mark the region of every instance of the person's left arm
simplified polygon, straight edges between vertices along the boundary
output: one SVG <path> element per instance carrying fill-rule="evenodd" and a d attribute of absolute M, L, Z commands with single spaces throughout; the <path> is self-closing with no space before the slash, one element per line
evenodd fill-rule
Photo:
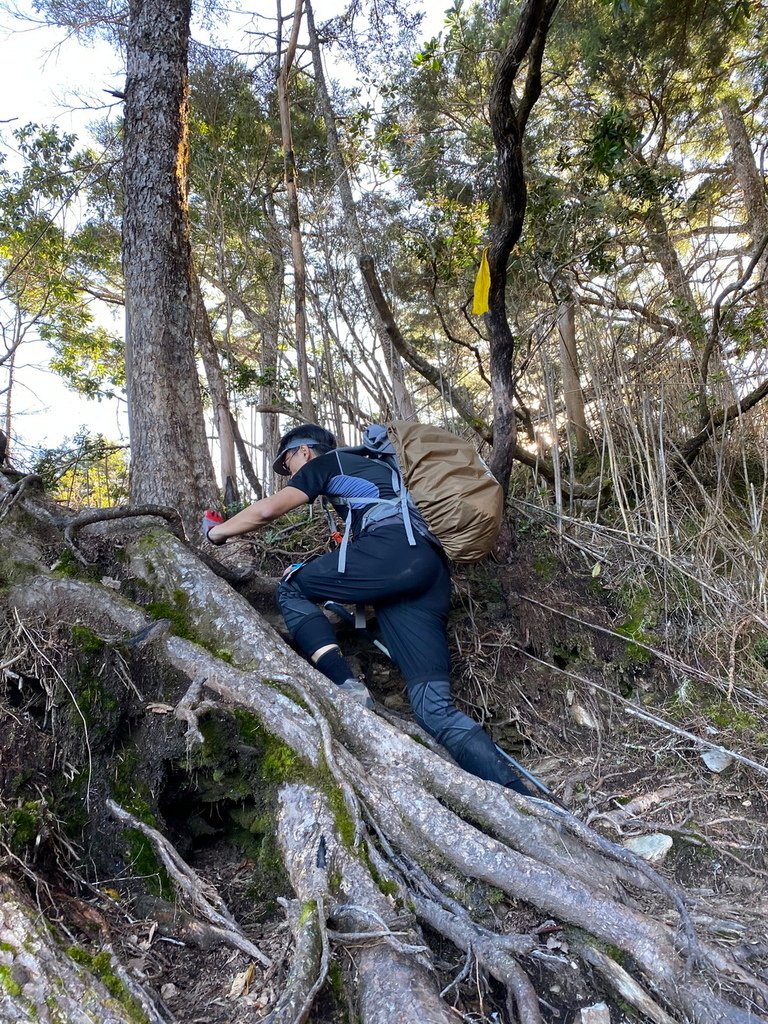
<path fill-rule="evenodd" d="M 215 544 L 222 544 L 229 538 L 242 535 L 264 526 L 290 511 L 310 501 L 308 495 L 298 488 L 288 485 L 273 495 L 255 502 L 228 520 L 209 529 L 207 535 L 209 540 Z"/>

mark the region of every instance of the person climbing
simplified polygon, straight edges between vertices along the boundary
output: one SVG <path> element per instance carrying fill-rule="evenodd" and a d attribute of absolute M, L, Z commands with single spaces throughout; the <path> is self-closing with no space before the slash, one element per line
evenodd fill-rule
<path fill-rule="evenodd" d="M 351 698 L 371 709 L 375 705 L 366 686 L 359 680 L 338 647 L 333 626 L 320 607 L 325 601 L 373 606 L 386 648 L 403 676 L 412 710 L 419 725 L 446 748 L 459 765 L 471 774 L 529 795 L 522 781 L 482 727 L 457 708 L 451 693 L 447 627 L 451 593 L 450 567 L 441 546 L 415 507 L 409 507 L 414 545 L 406 540 L 402 506 L 396 497 L 390 468 L 374 459 L 338 448 L 333 433 L 318 425 L 304 424 L 288 431 L 281 437 L 273 464 L 274 472 L 291 478 L 290 483 L 274 495 L 257 501 L 225 522 L 208 512 L 203 519 L 203 533 L 216 545 L 270 523 L 293 509 L 324 495 L 342 517 L 349 516 L 349 544 L 286 570 L 277 590 L 277 602 L 293 641 L 314 666 Z"/>

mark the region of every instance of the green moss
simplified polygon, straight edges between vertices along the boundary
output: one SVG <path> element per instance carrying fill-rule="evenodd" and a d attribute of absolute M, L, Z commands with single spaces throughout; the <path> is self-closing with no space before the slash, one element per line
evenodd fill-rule
<path fill-rule="evenodd" d="M 546 554 L 537 554 L 533 560 L 532 565 L 536 573 L 544 582 L 548 582 L 552 580 L 557 572 L 558 564 L 556 560 L 552 555 Z"/>
<path fill-rule="evenodd" d="M 371 861 L 367 845 L 363 844 L 361 850 L 362 857 L 375 883 L 379 889 L 385 896 L 394 897 L 399 897 L 400 891 L 396 883 L 391 880 L 381 876 Z"/>
<path fill-rule="evenodd" d="M 71 640 L 77 649 L 86 653 L 100 653 L 105 648 L 105 643 L 103 639 L 86 626 L 77 624 L 70 627 Z"/>
<path fill-rule="evenodd" d="M 67 951 L 71 959 L 80 966 L 85 968 L 101 982 L 115 1001 L 121 1005 L 126 1012 L 130 1020 L 136 1024 L 147 1024 L 147 1018 L 137 1000 L 132 996 L 124 983 L 116 973 L 113 968 L 111 955 L 106 951 L 96 954 L 92 954 L 78 946 L 72 946 Z"/>
<path fill-rule="evenodd" d="M 327 978 L 331 993 L 337 1006 L 342 1007 L 346 1006 L 345 993 L 345 989 L 343 977 L 343 973 L 338 961 L 331 959 L 328 969 Z"/>
<path fill-rule="evenodd" d="M 135 749 L 125 749 L 115 756 L 112 790 L 115 801 L 144 823 L 154 826 L 157 822 L 153 809 L 154 799 L 152 792 L 143 775 L 138 754 Z"/>
<path fill-rule="evenodd" d="M 759 716 L 738 707 L 716 691 L 702 684 L 686 679 L 680 686 L 673 700 L 664 707 L 665 714 L 674 721 L 684 720 L 694 711 L 719 729 L 741 732 L 751 732 L 756 741 L 762 734 L 759 727 L 763 724 Z"/>
<path fill-rule="evenodd" d="M 132 871 L 144 880 L 148 892 L 169 902 L 174 902 L 176 893 L 174 887 L 166 870 L 158 859 L 151 841 L 137 828 L 125 830 L 124 837 L 127 848 L 127 858 Z"/>
<path fill-rule="evenodd" d="M 305 772 L 304 764 L 295 752 L 286 744 L 270 734 L 265 734 L 265 748 L 260 764 L 260 772 L 264 781 L 278 783 L 298 780 L 304 776 Z"/>
<path fill-rule="evenodd" d="M 738 709 L 726 699 L 721 699 L 704 707 L 703 712 L 706 718 L 714 725 L 724 729 L 733 729 L 737 731 L 755 730 L 760 726 L 760 719 L 752 713 Z"/>
<path fill-rule="evenodd" d="M 189 619 L 189 598 L 183 590 L 177 589 L 173 592 L 172 600 L 156 600 L 147 605 L 147 611 L 155 620 L 166 619 L 170 621 L 170 627 L 173 634 L 193 642 L 198 642 L 192 625 Z"/>
<path fill-rule="evenodd" d="M 240 735 L 244 743 L 255 746 L 261 743 L 265 735 L 265 731 L 261 725 L 259 720 L 253 713 L 241 708 L 236 708 L 231 711 L 237 723 Z"/>
<path fill-rule="evenodd" d="M 13 978 L 12 969 L 8 966 L 4 965 L 0 965 L 0 988 L 4 993 L 13 998 L 19 998 L 22 994 L 22 985 Z"/>
<path fill-rule="evenodd" d="M 762 667 L 768 669 L 768 637 L 762 636 L 755 640 L 752 646 L 752 653 L 756 660 L 760 663 Z"/>
<path fill-rule="evenodd" d="M 3 812 L 0 816 L 0 835 L 10 848 L 13 853 L 21 855 L 36 841 L 43 827 L 43 817 L 46 806 L 43 801 L 26 801 L 21 805 Z"/>
<path fill-rule="evenodd" d="M 353 849 L 356 833 L 355 822 L 346 805 L 341 789 L 335 784 L 326 794 L 328 798 L 340 840 L 347 849 Z"/>
<path fill-rule="evenodd" d="M 30 577 L 39 574 L 40 567 L 33 562 L 17 561 L 12 561 L 8 560 L 3 562 L 0 568 L 0 584 L 2 588 L 6 588 L 24 581 Z"/>
<path fill-rule="evenodd" d="M 0 951 L 9 952 L 15 954 L 17 950 L 17 947 L 10 943 L 4 941 L 0 941 Z"/>
<path fill-rule="evenodd" d="M 317 912 L 317 905 L 315 902 L 310 900 L 305 902 L 302 906 L 299 917 L 299 925 L 300 927 L 306 924 Z"/>
<path fill-rule="evenodd" d="M 657 621 L 657 613 L 649 590 L 644 587 L 632 587 L 628 586 L 620 589 L 617 596 L 626 614 L 625 618 L 616 628 L 616 632 L 628 640 L 624 652 L 624 662 L 639 665 L 647 663 L 650 658 L 650 653 L 645 647 L 653 646 L 654 638 L 650 631 Z"/>

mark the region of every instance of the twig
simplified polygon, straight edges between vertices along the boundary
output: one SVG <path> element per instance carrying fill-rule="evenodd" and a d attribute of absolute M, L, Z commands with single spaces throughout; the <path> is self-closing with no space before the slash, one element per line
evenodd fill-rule
<path fill-rule="evenodd" d="M 640 707 L 604 685 L 539 658 L 528 651 L 508 640 L 507 646 L 535 662 L 551 670 L 581 683 L 590 688 L 598 690 L 624 706 L 625 713 L 645 720 L 667 731 L 675 733 L 692 741 L 696 744 L 727 754 L 764 775 L 768 776 L 768 767 L 734 751 L 675 726 L 665 720 L 650 714 Z"/>
<path fill-rule="evenodd" d="M 648 722 L 675 734 L 690 740 L 696 744 L 705 746 L 710 749 L 723 753 L 767 776 L 768 776 L 768 766 L 764 765 L 721 745 L 713 743 L 653 715 L 627 702 L 625 713 L 631 716 Z"/>

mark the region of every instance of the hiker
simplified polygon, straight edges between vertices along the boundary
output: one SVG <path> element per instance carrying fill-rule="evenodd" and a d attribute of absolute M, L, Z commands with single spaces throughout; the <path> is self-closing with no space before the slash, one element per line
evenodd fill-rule
<path fill-rule="evenodd" d="M 290 483 L 273 496 L 261 499 L 225 522 L 206 512 L 202 530 L 214 545 L 253 530 L 322 495 L 329 499 L 342 518 L 349 516 L 349 542 L 328 553 L 287 569 L 277 589 L 277 603 L 295 643 L 315 667 L 351 698 L 371 709 L 373 698 L 340 652 L 333 627 L 320 607 L 325 601 L 373 606 L 385 645 L 405 680 L 408 695 L 417 723 L 447 749 L 461 767 L 477 776 L 527 794 L 527 790 L 484 730 L 456 707 L 451 696 L 447 625 L 451 594 L 450 566 L 439 542 L 414 506 L 409 506 L 412 543 L 407 539 L 402 508 L 397 500 L 377 505 L 376 499 L 396 499 L 391 470 L 378 460 L 338 448 L 333 433 L 319 426 L 308 424 L 289 429 L 282 437 L 272 466 L 277 474 L 291 477 Z"/>

